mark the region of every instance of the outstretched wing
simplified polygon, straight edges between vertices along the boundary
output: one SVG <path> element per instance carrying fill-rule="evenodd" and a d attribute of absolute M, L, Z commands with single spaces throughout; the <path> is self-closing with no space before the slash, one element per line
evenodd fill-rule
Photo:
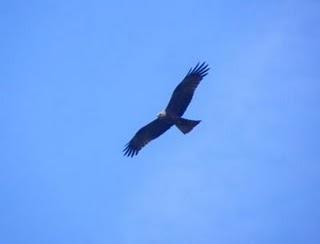
<path fill-rule="evenodd" d="M 170 112 L 170 113 L 175 115 L 181 117 L 187 108 L 192 99 L 195 90 L 204 76 L 208 74 L 209 69 L 208 65 L 204 62 L 202 64 L 198 63 L 193 69 L 191 68 L 185 77 L 182 81 L 175 89 L 167 106 L 166 111 Z"/>
<path fill-rule="evenodd" d="M 129 156 L 133 157 L 133 156 L 138 154 L 138 153 L 142 148 L 143 147 L 152 140 L 158 137 L 170 128 L 173 124 L 168 121 L 168 120 L 161 118 L 157 118 L 145 126 L 141 128 L 129 142 L 125 147 L 123 151 L 125 156 Z"/>

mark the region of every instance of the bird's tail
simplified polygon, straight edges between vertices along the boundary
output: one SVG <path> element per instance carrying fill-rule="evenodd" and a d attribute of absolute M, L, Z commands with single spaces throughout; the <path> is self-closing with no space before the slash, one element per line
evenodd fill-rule
<path fill-rule="evenodd" d="M 182 118 L 179 118 L 176 122 L 175 124 L 180 131 L 185 134 L 190 132 L 193 128 L 201 122 L 200 120 L 190 120 Z"/>

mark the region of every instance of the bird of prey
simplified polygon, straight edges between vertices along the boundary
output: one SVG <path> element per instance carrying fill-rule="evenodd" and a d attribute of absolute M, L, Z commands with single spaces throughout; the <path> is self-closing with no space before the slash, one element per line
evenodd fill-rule
<path fill-rule="evenodd" d="M 126 144 L 123 151 L 125 156 L 132 157 L 137 154 L 142 148 L 152 140 L 158 137 L 165 132 L 174 125 L 183 133 L 185 134 L 191 131 L 194 127 L 200 123 L 200 120 L 191 120 L 183 118 L 182 117 L 192 99 L 194 93 L 201 80 L 208 74 L 209 68 L 207 64 L 204 61 L 202 64 L 198 63 L 194 68 L 191 68 L 187 74 L 181 82 L 175 89 L 165 110 L 160 112 L 157 116 L 157 118 L 137 131 L 133 138 Z"/>

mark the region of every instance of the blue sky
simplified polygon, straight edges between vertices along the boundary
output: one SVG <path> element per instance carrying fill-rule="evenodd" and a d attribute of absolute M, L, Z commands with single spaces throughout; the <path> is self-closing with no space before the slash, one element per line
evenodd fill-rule
<path fill-rule="evenodd" d="M 320 243 L 320 237 L 320 157 L 319 152 L 320 120 L 319 105 L 320 79 L 319 58 L 320 54 L 319 1 L 167 1 L 6 1 L 1 4 L 0 13 L 1 49 L 0 66 L 0 216 L 0 242 L 4 244 L 83 243 L 186 243 L 260 243 Z M 123 147 L 139 128 L 149 122 L 165 107 L 172 92 L 191 66 L 199 61 L 207 61 L 212 69 L 199 87 L 185 117 L 203 120 L 190 134 L 184 135 L 174 128 L 142 150 L 138 157 L 128 159 L 122 156 Z"/>

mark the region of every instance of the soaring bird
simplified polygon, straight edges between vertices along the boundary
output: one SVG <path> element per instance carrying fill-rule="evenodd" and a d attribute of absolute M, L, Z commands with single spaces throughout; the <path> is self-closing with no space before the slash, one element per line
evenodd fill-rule
<path fill-rule="evenodd" d="M 191 68 L 185 77 L 175 89 L 165 110 L 160 112 L 157 116 L 157 118 L 137 131 L 133 138 L 126 144 L 123 151 L 125 156 L 129 156 L 132 157 L 137 154 L 142 148 L 152 140 L 158 137 L 165 132 L 174 125 L 184 134 L 189 133 L 194 127 L 200 123 L 200 120 L 191 120 L 182 118 L 182 116 L 186 110 L 192 99 L 194 93 L 201 80 L 208 74 L 209 68 L 207 64 L 204 61 L 202 64 L 198 63 L 194 68 Z"/>

